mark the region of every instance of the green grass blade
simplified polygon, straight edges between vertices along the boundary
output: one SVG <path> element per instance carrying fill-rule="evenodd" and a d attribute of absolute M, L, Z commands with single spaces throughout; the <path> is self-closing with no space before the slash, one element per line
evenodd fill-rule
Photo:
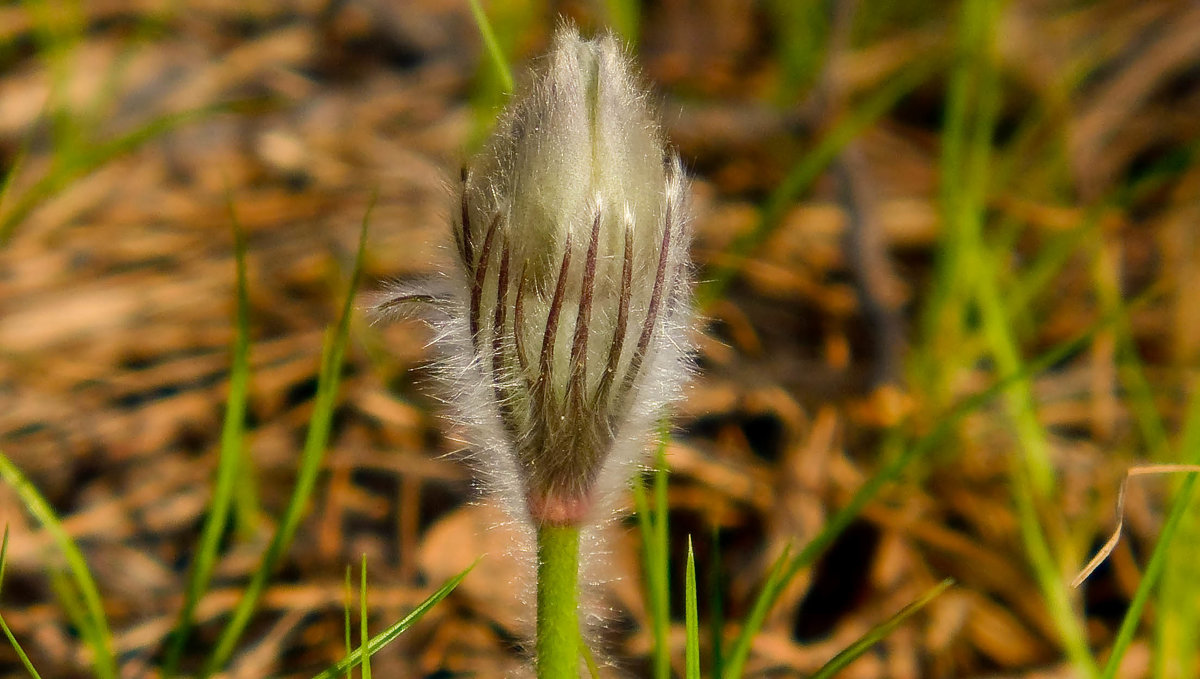
<path fill-rule="evenodd" d="M 605 9 L 610 27 L 631 47 L 637 47 L 640 35 L 640 18 L 641 10 L 639 0 L 604 0 Z"/>
<path fill-rule="evenodd" d="M 938 401 L 960 369 L 957 357 L 965 355 L 960 348 L 975 324 L 971 317 L 978 315 L 987 351 L 1001 375 L 1023 372 L 1023 358 L 1001 283 L 1003 264 L 983 238 L 993 152 L 992 144 L 1001 98 L 996 40 L 1001 4 L 995 0 L 969 0 L 962 4 L 958 42 L 959 60 L 952 77 L 947 103 L 940 173 L 944 234 L 925 331 L 928 343 L 923 372 L 934 376 L 931 390 Z M 1073 665 L 1086 676 L 1095 676 L 1097 671 L 1082 624 L 1062 577 L 1062 567 L 1040 522 L 1039 505 L 1054 502 L 1055 478 L 1048 437 L 1037 417 L 1037 406 L 1029 380 L 1018 380 L 1006 391 L 1005 399 L 1021 455 L 1011 463 L 1010 474 L 1021 537 L 1032 570 L 1062 644 Z"/>
<path fill-rule="evenodd" d="M 49 90 L 47 98 L 47 107 L 54 146 L 54 163 L 70 164 L 86 145 L 84 138 L 90 127 L 80 120 L 81 112 L 67 107 L 69 86 L 72 80 L 73 63 L 85 36 L 86 21 L 81 3 L 77 0 L 60 1 L 26 0 L 21 3 L 31 19 L 38 58 L 44 63 L 49 76 Z"/>
<path fill-rule="evenodd" d="M 1200 579 L 1200 506 L 1193 501 L 1194 481 L 1192 486 L 1180 490 L 1177 496 L 1187 509 L 1169 537 L 1169 550 L 1157 590 L 1156 613 L 1152 635 L 1154 653 L 1152 676 L 1157 677 L 1181 676 L 1177 668 L 1191 667 L 1197 655 L 1200 612 L 1195 605 L 1196 584 Z"/>
<path fill-rule="evenodd" d="M 1121 382 L 1127 390 L 1130 406 L 1151 459 L 1157 462 L 1165 462 L 1170 448 L 1166 427 L 1154 400 L 1154 390 L 1145 372 L 1128 315 L 1124 310 L 1118 270 L 1120 266 L 1114 259 L 1114 254 L 1105 247 L 1105 236 L 1097 231 L 1099 237 L 1094 239 L 1095 249 L 1092 272 L 1097 297 L 1104 312 L 1114 315 L 1117 319 L 1113 328 L 1116 344 L 1116 356 Z"/>
<path fill-rule="evenodd" d="M 828 48 L 829 24 L 829 10 L 825 3 L 811 2 L 797 2 L 793 0 L 767 0 L 764 8 L 774 29 L 775 37 L 773 47 L 780 73 L 776 101 L 781 106 L 794 106 L 817 79 Z"/>
<path fill-rule="evenodd" d="M 497 40 L 496 35 L 479 0 L 469 0 L 472 15 L 483 40 L 486 49 L 505 92 L 512 92 L 514 88 L 514 80 L 506 58 Z"/>
<path fill-rule="evenodd" d="M 1108 659 L 1100 674 L 1103 679 L 1115 679 L 1120 668 L 1120 663 L 1132 642 L 1146 605 L 1166 566 L 1173 540 L 1182 520 L 1188 511 L 1195 491 L 1196 475 L 1190 472 L 1176 494 L 1171 506 L 1171 510 L 1156 544 L 1146 568 L 1119 628 Z"/>
<path fill-rule="evenodd" d="M 360 629 L 361 669 L 361 679 L 371 679 L 369 624 L 369 616 L 367 596 L 367 560 L 364 553 L 361 560 L 360 583 Z"/>
<path fill-rule="evenodd" d="M 280 523 L 231 618 L 222 632 L 201 674 L 205 678 L 224 667 L 251 618 L 274 570 L 290 544 L 309 503 L 328 442 L 355 294 L 361 277 L 367 229 L 374 198 L 363 219 L 353 272 L 336 328 L 326 336 L 313 412 L 310 420 L 295 487 Z"/>
<path fill-rule="evenodd" d="M 1144 572 L 1116 635 L 1111 653 L 1100 675 L 1105 679 L 1115 679 L 1121 661 L 1133 640 L 1146 605 L 1167 565 L 1168 556 L 1181 523 L 1189 510 L 1195 490 L 1197 475 L 1189 472 L 1182 482 L 1172 501 L 1170 511 Z M 1200 464 L 1200 381 L 1193 384 L 1191 400 L 1185 424 L 1180 459 L 1186 464 Z"/>
<path fill-rule="evenodd" d="M 739 679 L 743 675 L 745 663 L 748 659 L 751 646 L 767 615 L 786 585 L 785 574 L 791 554 L 791 549 L 789 544 L 775 561 L 768 573 L 767 578 L 726 660 L 723 677 L 727 679 Z"/>
<path fill-rule="evenodd" d="M 454 590 L 477 564 L 479 560 L 449 580 L 420 604 L 407 616 L 371 639 L 364 649 L 360 649 L 314 677 L 314 679 L 335 679 L 339 674 L 347 673 L 362 661 L 364 652 L 372 655 L 377 653 L 397 637 L 417 622 L 431 609 Z"/>
<path fill-rule="evenodd" d="M 353 652 L 353 648 L 351 638 L 352 634 L 351 625 L 351 610 L 353 597 L 351 583 L 351 566 L 347 565 L 345 570 L 344 587 L 344 646 L 346 657 L 350 656 Z M 352 668 L 346 668 L 345 679 L 352 679 Z"/>
<path fill-rule="evenodd" d="M 710 561 L 706 577 L 709 596 L 709 630 L 712 656 L 711 665 L 711 677 L 724 677 L 724 654 L 723 650 L 724 610 L 722 598 L 722 594 L 725 590 L 724 576 L 720 557 L 721 553 L 718 529 L 714 522 L 711 533 L 712 548 L 710 552 L 713 556 Z"/>
<path fill-rule="evenodd" d="M 7 551 L 9 540 L 9 526 L 6 522 L 2 540 L 0 540 L 0 595 L 3 591 L 3 584 L 6 567 Z"/>
<path fill-rule="evenodd" d="M 887 620 L 873 627 L 859 639 L 839 653 L 809 678 L 811 679 L 830 679 L 897 628 L 907 619 L 923 608 L 953 584 L 953 580 L 947 579 L 932 588 L 912 603 Z"/>
<path fill-rule="evenodd" d="M 1076 612 L 1050 541 L 1040 523 L 1038 508 L 1040 502 L 1052 501 L 1055 483 L 1048 436 L 1037 416 L 1037 405 L 1030 379 L 1017 381 L 1006 391 L 1006 401 L 1022 457 L 1011 464 L 1012 485 L 1022 539 L 1032 569 L 1062 643 L 1072 663 L 1086 676 L 1096 676 L 1097 670 L 1080 617 Z M 964 236 L 964 251 L 977 275 L 973 287 L 982 322 L 983 335 L 999 371 L 1004 374 L 1021 372 L 1023 361 L 1017 339 L 1007 319 L 1006 298 L 997 280 L 998 258 L 988 252 L 978 233 L 984 207 L 981 199 L 965 211 L 961 218 L 974 224 Z M 968 187 L 968 193 L 982 193 L 982 187 Z M 1108 314 L 1115 322 L 1119 320 L 1119 315 Z"/>
<path fill-rule="evenodd" d="M 580 640 L 579 645 L 590 679 L 600 679 L 599 668 L 593 653 L 586 642 L 582 635 L 582 629 L 580 632 Z"/>
<path fill-rule="evenodd" d="M 257 534 L 261 525 L 262 513 L 258 498 L 257 475 L 252 457 L 248 455 L 242 455 L 239 459 L 239 464 L 236 476 L 237 482 L 234 489 L 233 508 L 233 519 L 237 535 L 244 540 L 252 540 Z"/>
<path fill-rule="evenodd" d="M 656 452 L 656 467 L 654 475 L 655 507 L 655 539 L 658 555 L 656 575 L 659 582 L 658 588 L 661 593 L 659 615 L 657 619 L 659 631 L 655 634 L 663 639 L 663 651 L 659 654 L 661 675 L 665 679 L 670 677 L 670 652 L 669 643 L 670 609 L 670 571 L 669 522 L 668 469 L 665 454 L 670 434 L 664 420 L 659 432 L 660 442 Z"/>
<path fill-rule="evenodd" d="M 47 198 L 70 185 L 73 181 L 97 169 L 106 163 L 134 150 L 143 144 L 192 121 L 198 120 L 212 114 L 235 109 L 238 104 L 222 104 L 176 113 L 165 114 L 151 120 L 139 127 L 112 140 L 89 148 L 70 163 L 55 163 L 51 170 L 16 198 L 12 207 L 0 216 L 0 246 L 6 245 L 18 225 Z"/>
<path fill-rule="evenodd" d="M 27 673 L 34 679 L 41 679 L 40 675 L 10 629 L 2 615 L 0 615 L 0 629 L 7 639 Z"/>
<path fill-rule="evenodd" d="M 86 605 L 83 601 L 81 595 L 68 574 L 63 570 L 57 567 L 53 567 L 48 572 L 51 589 L 54 593 L 70 624 L 75 627 L 79 635 L 90 647 L 97 637 L 98 631 L 87 612 Z"/>
<path fill-rule="evenodd" d="M 1015 383 L 1024 380 L 1075 353 L 1088 344 L 1097 332 L 1111 324 L 1114 318 L 1108 317 L 1099 321 L 1086 331 L 1057 345 L 1033 361 L 1025 363 L 1022 369 L 998 381 L 984 390 L 965 399 L 940 418 L 933 431 L 906 448 L 879 472 L 868 479 L 847 504 L 828 520 L 819 534 L 783 568 L 783 558 L 775 563 L 745 625 L 728 656 L 723 676 L 729 679 L 741 676 L 753 639 L 778 595 L 802 569 L 812 564 L 833 542 L 887 483 L 896 478 L 913 461 L 924 457 L 940 447 L 951 435 L 963 418 L 985 406 Z"/>
<path fill-rule="evenodd" d="M 646 597 L 648 602 L 647 613 L 650 619 L 651 630 L 654 637 L 653 662 L 656 673 L 660 663 L 658 656 L 664 652 L 665 640 L 659 636 L 663 627 L 659 621 L 662 615 L 660 602 L 663 598 L 660 588 L 661 584 L 657 576 L 657 564 L 661 562 L 654 524 L 655 520 L 647 495 L 644 479 L 639 475 L 632 485 L 635 508 L 643 550 L 643 566 L 645 574 Z M 667 661 L 669 668 L 669 657 Z"/>
<path fill-rule="evenodd" d="M 234 238 L 236 290 L 235 335 L 232 351 L 232 365 L 229 392 L 221 434 L 221 441 L 212 501 L 200 537 L 183 604 L 169 642 L 162 670 L 164 677 L 171 677 L 177 674 L 184 647 L 194 622 L 193 618 L 196 606 L 209 584 L 233 502 L 244 455 L 244 427 L 248 395 L 250 334 L 245 235 L 237 220 L 231 196 L 228 205 Z"/>
<path fill-rule="evenodd" d="M 911 92 L 930 76 L 932 69 L 929 63 L 920 63 L 905 68 L 884 83 L 879 89 L 825 134 L 811 151 L 805 153 L 767 200 L 755 229 L 736 239 L 722 256 L 723 262 L 703 277 L 705 282 L 698 287 L 696 295 L 697 306 L 702 309 L 719 299 L 737 275 L 744 260 L 755 252 L 777 228 L 795 199 L 818 179 L 821 174 L 851 141 L 886 113 L 905 95 Z"/>
<path fill-rule="evenodd" d="M 0 615 L 0 629 L 3 633 L 29 675 L 35 679 L 40 679 L 40 676 L 7 624 L 2 615 Z M 6 566 L 7 549 L 9 540 L 9 528 L 6 523 L 2 542 L 0 542 L 0 588 L 2 588 Z"/>
<path fill-rule="evenodd" d="M 700 647 L 696 579 L 694 557 L 691 539 L 689 535 L 685 582 L 685 613 L 686 633 L 685 656 L 685 671 L 687 679 L 700 679 Z"/>
<path fill-rule="evenodd" d="M 1071 661 L 1085 676 L 1095 677 L 1097 670 L 1080 617 L 1075 610 L 1059 564 L 1044 530 L 1039 522 L 1038 502 L 1052 498 L 1053 474 L 1050 460 L 1048 436 L 1037 417 L 1036 404 L 1030 379 L 1014 382 L 1005 395 L 1019 448 L 1024 452 L 1023 459 L 1010 461 L 1011 482 L 1021 536 L 1032 570 L 1057 631 Z M 986 264 L 977 284 L 978 296 L 985 334 L 998 367 L 1006 373 L 1022 372 L 1022 361 L 1011 329 L 1004 320 L 1006 316 L 1002 295 Z"/>
<path fill-rule="evenodd" d="M 0 210 L 2 210 L 7 201 L 10 194 L 16 178 L 24 166 L 25 161 L 28 156 L 29 145 L 33 135 L 28 133 L 23 140 L 20 148 L 3 178 L 0 182 Z"/>
<path fill-rule="evenodd" d="M 992 67 L 995 29 L 994 0 L 970 0 L 961 4 L 956 47 L 956 63 L 950 75 L 941 139 L 939 201 L 944 224 L 936 256 L 934 277 L 928 303 L 923 311 L 923 335 L 925 342 L 919 374 L 926 375 L 929 383 L 923 387 L 931 392 L 935 403 L 943 403 L 959 366 L 974 358 L 961 350 L 969 323 L 971 282 L 980 268 L 971 256 L 977 253 L 982 210 L 987 188 L 987 161 L 998 96 L 996 69 Z"/>
<path fill-rule="evenodd" d="M 670 621 L 668 520 L 667 475 L 665 452 L 668 440 L 668 433 L 664 424 L 660 431 L 660 443 L 657 450 L 654 474 L 654 501 L 652 507 L 648 500 L 643 482 L 640 478 L 634 483 L 634 498 L 644 550 L 648 606 L 655 643 L 653 656 L 654 676 L 658 679 L 670 679 L 670 653 L 668 635 Z"/>
<path fill-rule="evenodd" d="M 40 493 L 5 455 L 0 451 L 0 476 L 12 487 L 27 509 L 49 534 L 64 557 L 74 585 L 80 593 L 89 624 L 84 628 L 92 631 L 88 639 L 93 655 L 93 664 L 96 675 L 102 679 L 115 679 L 117 675 L 116 662 L 112 649 L 111 635 L 99 591 L 83 556 L 74 540 L 67 532 L 49 504 Z"/>

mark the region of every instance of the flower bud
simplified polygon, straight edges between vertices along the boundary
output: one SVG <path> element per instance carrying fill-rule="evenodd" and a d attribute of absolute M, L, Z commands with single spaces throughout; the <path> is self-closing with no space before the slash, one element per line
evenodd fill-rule
<path fill-rule="evenodd" d="M 599 494 L 622 488 L 647 445 L 647 435 L 664 404 L 676 396 L 683 377 L 690 290 L 687 250 L 690 239 L 684 201 L 686 186 L 678 158 L 668 152 L 629 64 L 614 37 L 582 40 L 570 26 L 556 32 L 552 51 L 528 89 L 517 94 L 480 153 L 465 167 L 453 232 L 462 275 L 445 337 L 451 346 L 449 372 L 459 387 L 451 403 L 469 425 L 468 438 L 481 454 L 480 465 L 524 503 L 536 522 L 580 523 L 590 514 Z"/>

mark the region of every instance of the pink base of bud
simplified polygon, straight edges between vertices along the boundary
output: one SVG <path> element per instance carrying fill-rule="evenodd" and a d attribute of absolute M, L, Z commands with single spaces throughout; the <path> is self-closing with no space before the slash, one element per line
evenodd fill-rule
<path fill-rule="evenodd" d="M 527 504 L 530 515 L 536 525 L 579 525 L 583 523 L 592 508 L 591 498 L 587 496 L 571 496 L 551 494 L 537 495 L 530 493 L 527 498 Z"/>

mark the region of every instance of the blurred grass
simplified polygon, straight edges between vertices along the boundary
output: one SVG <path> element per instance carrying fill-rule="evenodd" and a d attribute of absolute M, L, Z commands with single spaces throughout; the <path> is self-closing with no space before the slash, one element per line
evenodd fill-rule
<path fill-rule="evenodd" d="M 480 0 L 468 0 L 474 20 L 483 39 L 487 56 L 487 65 L 481 64 L 476 72 L 471 90 L 471 106 L 473 113 L 473 125 L 466 147 L 473 151 L 482 143 L 515 86 L 510 64 L 526 54 L 528 36 L 540 25 L 540 18 L 546 13 L 545 0 L 491 0 L 485 7 Z"/>
<path fill-rule="evenodd" d="M 353 604 L 353 594 L 351 584 L 351 576 L 352 568 L 348 563 L 345 570 L 344 585 L 344 598 L 343 614 L 344 632 L 344 645 L 345 657 L 349 657 L 354 651 L 352 644 L 351 608 Z M 353 668 L 348 666 L 345 670 L 345 679 L 352 679 L 352 672 Z"/>
<path fill-rule="evenodd" d="M 362 663 L 365 658 L 377 653 L 413 625 L 454 590 L 471 571 L 477 562 L 446 582 L 402 619 L 370 639 L 366 645 L 359 648 L 345 658 L 314 677 L 313 679 L 335 679 L 340 674 L 345 673 L 348 677 L 351 670 Z"/>
<path fill-rule="evenodd" d="M 640 0 L 603 0 L 609 26 L 631 48 L 636 49 L 640 39 L 642 5 Z"/>
<path fill-rule="evenodd" d="M 652 474 L 652 501 L 648 496 L 643 478 L 638 477 L 632 484 L 635 510 L 642 540 L 643 562 L 645 573 L 647 607 L 654 639 L 653 665 L 655 679 L 670 679 L 670 648 L 668 642 L 668 633 L 670 622 L 670 565 L 667 488 L 668 467 L 665 453 L 670 434 L 665 425 L 659 430 L 659 443 L 656 449 Z"/>
<path fill-rule="evenodd" d="M 1085 332 L 1058 345 L 1035 360 L 1024 364 L 1019 372 L 1014 372 L 961 402 L 939 419 L 934 431 L 906 445 L 901 429 L 894 430 L 883 445 L 885 465 L 867 479 L 850 500 L 825 521 L 817 535 L 794 557 L 788 548 L 778 557 L 769 571 L 743 627 L 726 660 L 724 677 L 735 679 L 741 676 L 754 639 L 770 611 L 787 585 L 802 571 L 812 565 L 888 483 L 895 481 L 915 461 L 929 459 L 931 453 L 947 443 L 965 418 L 977 412 L 1008 389 L 1085 347 L 1099 331 L 1113 321 L 1109 319 L 1096 324 Z M 895 449 L 899 449 L 899 454 L 887 454 Z"/>
<path fill-rule="evenodd" d="M 1195 563 L 1182 560 L 1197 548 L 1180 538 L 1181 527 L 1197 510 L 1192 501 L 1197 475 L 1190 473 L 1185 475 L 1170 503 L 1170 509 L 1141 579 L 1118 630 L 1102 674 L 1105 679 L 1112 679 L 1118 676 L 1121 661 L 1132 642 L 1148 602 L 1158 588 L 1157 616 L 1153 629 L 1153 668 L 1155 677 L 1188 676 L 1197 661 L 1193 649 L 1195 630 L 1175 628 L 1195 615 L 1198 580 L 1177 580 L 1195 568 Z M 1190 404 L 1183 427 L 1179 458 L 1183 464 L 1200 464 L 1200 380 L 1192 378 Z M 1182 551 L 1174 560 L 1168 561 L 1174 550 Z M 1165 570 L 1167 575 L 1166 581 L 1159 585 Z"/>
<path fill-rule="evenodd" d="M 48 502 L 18 468 L 0 450 L 0 476 L 16 493 L 27 510 L 49 534 L 65 561 L 69 576 L 60 581 L 71 589 L 71 594 L 62 600 L 69 613 L 74 609 L 79 630 L 92 654 L 92 666 L 96 677 L 103 679 L 115 679 L 118 675 L 116 660 L 112 648 L 112 639 L 102 597 L 89 567 L 80 549 Z M 57 569 L 51 565 L 50 573 L 58 573 Z M 71 604 L 75 601 L 79 601 L 78 607 Z"/>
<path fill-rule="evenodd" d="M 826 47 L 829 34 L 829 10 L 820 2 L 796 2 L 792 0 L 768 0 L 766 8 L 776 25 L 774 53 L 781 71 L 775 99 L 780 106 L 795 105 L 803 93 L 816 84 L 826 55 Z"/>
<path fill-rule="evenodd" d="M 511 93 L 514 86 L 513 77 L 504 51 L 501 47 L 482 7 L 479 0 L 469 0 L 471 11 L 475 22 L 478 27 L 490 61 L 494 69 L 496 79 L 502 89 L 502 93 Z"/>
<path fill-rule="evenodd" d="M 1001 98 L 996 61 L 995 37 L 1000 3 L 989 0 L 969 0 L 962 5 L 958 61 L 950 83 L 941 153 L 941 193 L 944 233 L 930 310 L 933 321 L 927 332 L 931 340 L 926 366 L 936 363 L 946 377 L 934 385 L 935 395 L 947 389 L 949 379 L 966 367 L 957 361 L 964 353 L 957 350 L 969 328 L 971 311 L 977 308 L 988 351 L 1001 375 L 1022 372 L 1024 360 L 1008 321 L 1009 317 L 998 281 L 1001 261 L 986 248 L 982 232 L 986 218 L 993 136 Z M 1066 527 L 1042 526 L 1053 514 L 1039 510 L 1057 503 L 1056 482 L 1046 433 L 1038 420 L 1031 382 L 1023 379 L 1009 387 L 1006 398 L 1021 456 L 1011 461 L 1011 482 L 1024 546 L 1049 611 L 1070 660 L 1083 676 L 1094 677 L 1097 671 L 1073 596 L 1068 592 L 1063 576 L 1079 559 L 1077 554 L 1061 551 L 1066 545 L 1052 544 L 1046 531 L 1062 537 Z"/>
<path fill-rule="evenodd" d="M 4 634 L 26 672 L 34 679 L 40 679 L 40 676 L 20 644 L 13 634 L 3 616 L 0 614 L 0 629 Z M 7 563 L 7 552 L 9 541 L 9 529 L 6 524 L 0 547 L 0 592 L 2 592 L 5 571 Z"/>
<path fill-rule="evenodd" d="M 185 644 L 192 629 L 195 608 L 208 587 L 238 486 L 252 483 L 253 479 L 241 474 L 249 465 L 245 457 L 244 427 L 250 374 L 249 359 L 250 334 L 249 305 L 246 272 L 246 247 L 245 236 L 237 220 L 233 201 L 231 196 L 228 201 L 229 215 L 234 235 L 236 282 L 235 338 L 233 343 L 229 393 L 227 400 L 211 506 L 202 529 L 183 604 L 166 650 L 162 672 L 163 678 L 177 675 Z"/>
<path fill-rule="evenodd" d="M 247 627 L 270 578 L 274 573 L 280 559 L 290 545 L 311 500 L 329 438 L 355 297 L 361 279 L 368 225 L 375 200 L 374 196 L 363 217 L 353 269 L 338 321 L 326 334 L 314 405 L 292 495 L 273 537 L 234 611 L 206 660 L 200 676 L 209 677 L 226 665 Z"/>
<path fill-rule="evenodd" d="M 1109 651 L 1088 643 L 1078 595 L 1066 589 L 1064 578 L 1094 536 L 1066 523 L 1058 508 L 1063 498 L 1051 434 L 1040 420 L 1033 380 L 1102 336 L 1113 341 L 1123 402 L 1130 408 L 1149 458 L 1200 462 L 1200 392 L 1193 384 L 1182 436 L 1173 441 L 1168 399 L 1142 359 L 1131 318 L 1135 303 L 1125 298 L 1120 259 L 1101 223 L 1110 210 L 1124 210 L 1195 165 L 1191 146 L 1147 175 L 1120 185 L 1094 206 L 1068 195 L 1062 109 L 1098 64 L 1073 63 L 1002 145 L 997 139 L 1009 87 L 996 43 L 1001 2 L 967 0 L 960 4 L 940 134 L 938 207 L 942 227 L 933 274 L 923 305 L 908 378 L 923 411 L 887 431 L 879 448 L 880 467 L 798 553 L 786 549 L 769 570 L 738 635 L 726 649 L 719 558 L 702 565 L 712 576 L 698 597 L 690 538 L 685 573 L 685 676 L 700 675 L 699 620 L 708 614 L 713 676 L 742 677 L 757 634 L 787 584 L 816 561 L 864 508 L 918 463 L 925 469 L 950 468 L 970 453 L 962 423 L 1002 396 L 1014 438 L 1009 480 L 1026 556 L 1065 652 L 1080 675 L 1113 677 L 1138 631 L 1150 631 L 1154 677 L 1187 676 L 1196 656 L 1198 613 L 1194 603 L 1200 555 L 1200 521 L 1191 501 L 1195 477 L 1188 474 L 1173 491 L 1170 513 Z M 111 90 L 80 113 L 60 105 L 72 47 L 82 39 L 77 5 L 66 4 L 63 16 L 52 14 L 53 2 L 29 2 L 38 19 L 39 46 L 55 83 L 45 115 L 53 130 L 54 158 L 49 171 L 18 196 L 9 195 L 29 144 L 16 154 L 0 188 L 0 244 L 6 241 L 32 210 L 85 174 L 182 124 L 222 108 L 164 116 L 110 141 L 90 137 Z M 698 292 L 704 308 L 722 298 L 794 207 L 845 149 L 914 92 L 939 76 L 947 59 L 922 53 L 826 127 L 763 201 L 756 226 L 724 252 Z M 239 495 L 237 482 L 248 373 L 244 241 L 238 232 L 237 336 L 214 492 L 163 675 L 175 673 L 195 605 L 208 585 L 222 532 L 232 511 L 243 521 L 255 512 L 234 510 Z M 296 484 L 283 520 L 204 671 L 218 672 L 230 658 L 312 494 L 329 427 L 353 290 L 360 277 L 362 240 L 349 294 L 323 352 L 317 400 Z M 66 555 L 67 570 L 53 579 L 68 612 L 93 650 L 97 677 L 117 676 L 102 601 L 81 554 L 49 506 L 6 458 L 0 457 L 0 470 Z M 496 29 L 479 20 L 489 60 L 480 66 L 472 93 L 476 143 L 513 87 L 508 62 L 527 53 L 532 35 L 544 30 L 545 4 L 536 0 L 495 0 L 486 4 Z M 640 482 L 633 486 L 643 544 L 655 677 L 668 678 L 671 670 L 670 565 L 665 447 L 660 447 L 649 494 Z M 773 47 L 780 72 L 766 97 L 778 106 L 793 106 L 818 79 L 829 27 L 820 4 L 772 1 L 765 10 L 778 21 Z M 1042 351 L 1030 349 L 1046 304 L 1067 266 L 1085 256 L 1100 320 L 1071 338 Z M 1016 265 L 1012 257 L 1029 226 L 1002 206 L 1014 191 L 1068 202 L 1083 213 L 1076 227 L 1049 234 Z M 357 663 L 369 675 L 369 656 L 444 597 L 466 574 L 458 575 L 400 623 L 368 640 L 365 558 L 360 573 L 360 647 L 350 652 L 349 601 L 345 613 L 346 659 L 319 677 L 348 676 Z M 927 17 L 943 10 L 929 2 L 863 11 L 855 31 L 860 37 L 895 31 L 882 16 Z M 641 3 L 635 0 L 604 0 L 604 11 L 614 29 L 634 46 L 642 37 Z M 835 672 L 913 612 L 914 608 L 881 625 L 831 661 L 822 672 Z M 987 387 L 963 396 L 964 376 L 983 370 L 994 374 Z M 5 625 L 5 631 L 31 675 L 32 667 Z M 480 0 L 469 0 L 477 21 L 484 16 Z"/>
<path fill-rule="evenodd" d="M 879 89 L 835 123 L 827 133 L 820 137 L 810 151 L 803 153 L 766 200 L 754 229 L 738 236 L 720 257 L 720 263 L 702 276 L 696 292 L 696 305 L 702 311 L 710 308 L 713 303 L 725 296 L 728 288 L 739 274 L 747 259 L 756 253 L 782 224 L 784 216 L 798 198 L 813 184 L 848 145 L 894 106 L 901 98 L 910 93 L 931 74 L 933 63 L 918 62 L 903 67 Z"/>
<path fill-rule="evenodd" d="M 831 679 L 852 662 L 860 657 L 872 647 L 898 628 L 905 621 L 924 608 L 953 585 L 953 580 L 947 579 L 925 592 L 916 600 L 883 622 L 873 627 L 855 642 L 836 655 L 808 679 Z"/>
<path fill-rule="evenodd" d="M 361 559 L 360 582 L 360 639 L 361 675 L 362 679 L 371 679 L 372 673 L 370 659 L 370 645 L 367 582 L 367 561 L 365 553 Z"/>
<path fill-rule="evenodd" d="M 700 656 L 700 645 L 697 585 L 696 578 L 694 553 L 690 536 L 688 537 L 687 558 L 685 574 L 685 625 L 686 629 L 685 652 L 685 675 L 687 679 L 700 679 L 701 675 Z"/>
<path fill-rule="evenodd" d="M 70 105 L 66 92 L 74 76 L 73 67 L 76 54 L 85 37 L 83 5 L 73 0 L 22 0 L 21 4 L 32 17 L 39 55 L 45 63 L 50 74 L 50 91 L 44 103 L 41 117 L 49 123 L 52 144 L 48 169 L 17 196 L 11 195 L 13 185 L 23 167 L 22 161 L 38 130 L 36 125 L 29 131 L 15 162 L 8 168 L 0 187 L 0 248 L 9 242 L 18 226 L 39 206 L 89 173 L 188 123 L 203 119 L 219 112 L 234 111 L 252 104 L 251 100 L 218 104 L 153 116 L 126 131 L 107 137 L 104 122 L 113 104 L 124 59 L 118 59 L 104 75 L 102 85 L 93 99 L 80 107 Z M 161 18 L 150 12 L 139 22 L 135 37 L 151 32 Z"/>

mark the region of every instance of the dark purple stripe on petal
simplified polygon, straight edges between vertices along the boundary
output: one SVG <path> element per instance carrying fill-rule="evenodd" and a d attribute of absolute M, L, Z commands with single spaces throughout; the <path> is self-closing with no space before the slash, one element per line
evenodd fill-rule
<path fill-rule="evenodd" d="M 471 292 L 470 305 L 470 328 L 472 339 L 478 351 L 478 336 L 481 324 L 480 309 L 482 294 L 488 268 L 491 249 L 501 216 L 497 213 L 489 226 L 476 268 Z"/>
<path fill-rule="evenodd" d="M 455 234 L 460 256 L 470 276 L 473 268 L 473 247 L 471 236 L 467 183 L 469 179 L 469 170 L 465 165 L 461 171 L 462 187 L 461 210 L 461 230 Z"/>
<path fill-rule="evenodd" d="M 538 385 L 543 398 L 547 390 L 547 381 L 552 367 L 558 323 L 562 308 L 567 286 L 572 247 L 569 239 L 566 246 L 547 320 L 540 355 Z"/>
<path fill-rule="evenodd" d="M 570 380 L 568 390 L 568 399 L 581 399 L 586 387 L 586 373 L 587 347 L 591 309 L 594 296 L 596 263 L 599 244 L 601 213 L 598 211 L 594 219 L 589 246 L 586 256 L 580 303 L 577 315 L 570 359 Z"/>
<path fill-rule="evenodd" d="M 627 223 L 624 232 L 624 257 L 618 313 L 604 372 L 597 390 L 594 407 L 601 409 L 605 406 L 618 369 L 627 329 L 632 299 L 633 242 L 632 226 Z"/>
<path fill-rule="evenodd" d="M 672 207 L 668 201 L 666 212 L 663 235 L 654 285 L 640 336 L 622 385 L 622 400 L 627 396 L 639 374 L 654 331 L 660 309 L 669 260 L 673 220 Z"/>

